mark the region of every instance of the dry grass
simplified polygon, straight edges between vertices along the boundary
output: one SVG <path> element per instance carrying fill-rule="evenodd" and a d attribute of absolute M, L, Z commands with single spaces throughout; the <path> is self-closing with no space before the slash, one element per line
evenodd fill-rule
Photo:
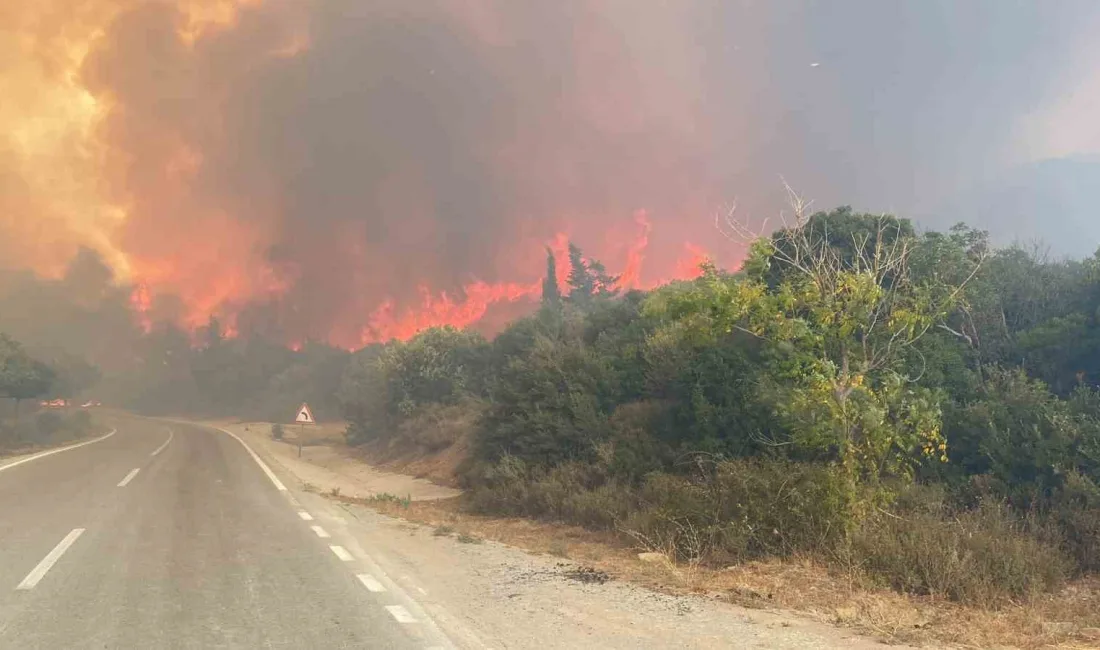
<path fill-rule="evenodd" d="M 458 487 L 456 476 L 456 468 L 468 457 L 470 435 L 469 431 L 459 437 L 453 444 L 434 451 L 428 452 L 398 444 L 391 440 L 377 440 L 358 447 L 346 447 L 346 453 L 378 469 L 405 474 L 428 480 L 436 484 L 454 488 Z"/>
<path fill-rule="evenodd" d="M 865 578 L 857 568 L 841 574 L 809 559 L 755 562 L 722 568 L 639 561 L 636 549 L 626 548 L 615 534 L 592 532 L 579 527 L 521 519 L 472 515 L 462 511 L 461 499 L 402 504 L 341 498 L 345 501 L 364 503 L 385 514 L 434 527 L 445 527 L 458 535 L 501 542 L 533 553 L 568 557 L 614 576 L 659 591 L 678 594 L 696 593 L 746 607 L 796 611 L 811 618 L 853 629 L 890 643 L 929 644 L 952 644 L 966 647 L 1075 648 L 1100 648 L 1100 580 L 1078 580 L 1056 594 L 1039 597 L 1025 605 L 1010 604 L 995 610 L 979 609 L 936 598 L 905 595 L 877 586 Z"/>

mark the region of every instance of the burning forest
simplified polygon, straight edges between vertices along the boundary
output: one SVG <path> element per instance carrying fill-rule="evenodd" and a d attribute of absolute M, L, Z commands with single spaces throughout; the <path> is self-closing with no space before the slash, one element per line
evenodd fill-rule
<path fill-rule="evenodd" d="M 582 12 L 499 3 L 383 3 L 202 0 L 135 2 L 96 0 L 70 12 L 63 3 L 25 3 L 3 9 L 3 42 L 16 63 L 0 71 L 0 83 L 19 100 L 0 109 L 2 266 L 57 279 L 81 249 L 97 254 L 119 287 L 129 287 L 133 323 L 147 333 L 160 322 L 194 332 L 216 317 L 230 336 L 249 331 L 290 344 L 310 339 L 352 349 L 442 324 L 491 331 L 537 304 L 546 245 L 565 261 L 565 240 L 576 240 L 619 275 L 622 288 L 641 288 L 696 273 L 704 243 L 711 241 L 713 197 L 690 182 L 701 171 L 700 118 L 679 80 L 634 78 L 628 42 L 615 42 L 619 15 L 589 8 Z M 647 20 L 694 18 L 689 11 L 655 8 Z M 657 24 L 636 25 L 634 39 L 655 36 Z M 666 35 L 665 48 L 682 36 Z M 729 246 L 712 252 L 729 257 Z"/>

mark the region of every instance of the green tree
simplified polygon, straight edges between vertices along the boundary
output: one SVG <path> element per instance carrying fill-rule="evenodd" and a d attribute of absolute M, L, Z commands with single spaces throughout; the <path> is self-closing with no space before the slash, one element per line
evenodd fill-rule
<path fill-rule="evenodd" d="M 1088 456 L 1078 456 L 1078 450 L 1092 442 L 1089 434 L 1094 428 L 1096 412 L 1089 418 L 1074 412 L 1070 404 L 1051 393 L 1043 382 L 1029 378 L 1022 370 L 992 368 L 977 400 L 961 407 L 947 422 L 946 433 L 952 449 L 953 462 L 968 475 L 987 474 L 1009 489 L 1025 508 L 1037 497 L 1044 497 L 1059 486 L 1068 472 L 1085 468 Z M 1082 393 L 1080 400 L 1089 398 Z"/>
<path fill-rule="evenodd" d="M 770 370 L 762 392 L 785 423 L 791 439 L 772 441 L 776 445 L 792 444 L 805 452 L 840 463 L 853 490 L 861 483 L 878 485 L 883 477 L 910 477 L 922 458 L 948 459 L 941 429 L 940 395 L 913 382 L 917 370 L 906 366 L 909 351 L 953 309 L 972 274 L 955 282 L 913 274 L 911 264 L 917 241 L 905 222 L 887 216 L 843 214 L 850 241 L 820 235 L 821 214 L 753 243 L 743 278 L 727 279 L 710 272 L 699 289 L 682 295 L 691 311 L 708 314 L 705 324 L 728 332 L 743 331 L 769 344 Z"/>
<path fill-rule="evenodd" d="M 427 329 L 406 342 L 393 342 L 377 350 L 359 354 L 349 367 L 341 387 L 341 400 L 349 424 L 348 441 L 359 442 L 389 434 L 401 421 L 415 415 L 423 406 L 454 404 L 466 397 L 483 394 L 487 378 L 488 345 L 480 335 L 450 327 Z"/>
<path fill-rule="evenodd" d="M 581 249 L 571 242 L 569 248 L 570 272 L 568 276 L 568 283 L 570 287 L 569 298 L 571 302 L 582 305 L 587 304 L 595 298 L 612 298 L 618 294 L 617 284 L 619 277 L 608 275 L 602 263 L 596 260 L 586 260 Z"/>
<path fill-rule="evenodd" d="M 542 301 L 544 305 L 558 305 L 561 301 L 560 289 L 557 280 L 557 266 L 553 251 L 547 248 L 547 252 L 546 275 L 543 281 L 542 296 Z"/>
<path fill-rule="evenodd" d="M 14 400 L 17 418 L 21 401 L 27 399 L 37 399 L 48 395 L 54 382 L 55 374 L 50 367 L 27 354 L 22 345 L 0 332 L 0 396 Z"/>

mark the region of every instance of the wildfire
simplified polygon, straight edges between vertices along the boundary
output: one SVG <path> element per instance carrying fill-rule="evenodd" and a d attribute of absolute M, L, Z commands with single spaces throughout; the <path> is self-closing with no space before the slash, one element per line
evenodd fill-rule
<path fill-rule="evenodd" d="M 130 300 L 130 306 L 139 327 L 147 334 L 152 330 L 153 324 L 150 313 L 151 303 L 151 297 L 147 285 L 143 283 L 135 285 L 131 293 Z"/>
<path fill-rule="evenodd" d="M 176 0 L 141 5 L 127 0 L 86 0 L 60 12 L 54 2 L 12 1 L 0 9 L 0 85 L 7 101 L 0 102 L 0 176 L 11 176 L 0 193 L 0 261 L 48 275 L 59 275 L 81 245 L 97 250 L 121 283 L 132 286 L 129 302 L 135 325 L 148 334 L 162 319 L 197 333 L 215 316 L 228 339 L 253 326 L 241 313 L 252 304 L 278 304 L 289 324 L 280 332 L 291 349 L 300 350 L 305 340 L 321 340 L 349 347 L 409 337 L 426 328 L 443 325 L 466 327 L 505 312 L 516 314 L 533 308 L 541 295 L 546 246 L 556 262 L 556 281 L 563 294 L 568 292 L 569 241 L 573 236 L 591 258 L 604 260 L 622 290 L 647 289 L 669 279 L 696 277 L 706 252 L 688 242 L 678 258 L 655 242 L 662 213 L 601 208 L 608 221 L 634 219 L 631 225 L 600 234 L 577 218 L 559 218 L 544 230 L 524 231 L 522 242 L 507 241 L 508 254 L 519 257 L 483 265 L 470 282 L 457 291 L 442 291 L 426 278 L 443 278 L 443 264 L 417 277 L 391 263 L 379 242 L 419 240 L 433 228 L 408 214 L 433 211 L 432 182 L 408 184 L 394 171 L 394 200 L 363 208 L 388 213 L 376 225 L 335 218 L 317 230 L 347 228 L 331 238 L 308 242 L 321 270 L 284 254 L 304 233 L 289 229 L 288 211 L 319 215 L 330 208 L 328 192 L 293 194 L 299 173 L 282 176 L 244 170 L 239 178 L 223 179 L 225 149 L 232 151 L 230 169 L 237 171 L 237 138 L 255 137 L 267 144 L 274 132 L 257 127 L 258 134 L 238 134 L 221 113 L 240 79 L 211 70 L 208 48 L 234 60 L 253 55 L 241 68 L 270 71 L 288 59 L 305 58 L 313 45 L 306 20 L 280 20 L 280 14 L 247 24 L 263 0 Z M 307 293 L 337 275 L 351 278 L 327 297 L 347 304 L 305 323 L 312 310 Z M 306 168 L 329 150 L 291 137 L 289 148 Z M 266 109 L 266 95 L 245 95 L 247 110 Z M 247 33 L 241 44 L 222 39 L 236 30 Z M 260 189 L 225 188 L 243 178 Z M 149 49 L 149 62 L 133 56 L 134 46 Z M 293 12 L 307 3 L 283 3 L 278 11 Z M 272 106 L 297 120 L 296 106 Z M 402 201 L 407 193 L 416 197 L 413 211 Z M 314 282 L 301 291 L 302 276 Z"/>
<path fill-rule="evenodd" d="M 541 291 L 541 281 L 528 285 L 513 283 L 490 284 L 478 281 L 464 286 L 465 299 L 460 301 L 455 300 L 444 291 L 434 296 L 429 288 L 423 285 L 419 288 L 421 303 L 418 309 L 409 309 L 397 315 L 392 299 L 388 300 L 378 307 L 369 318 L 369 323 L 364 329 L 360 341 L 363 345 L 395 339 L 404 340 L 427 328 L 446 325 L 462 328 L 472 324 L 481 319 L 492 304 L 504 301 L 509 302 L 536 297 Z"/>
<path fill-rule="evenodd" d="M 626 265 L 620 277 L 618 284 L 621 289 L 634 289 L 639 288 L 640 277 L 645 251 L 648 245 L 652 226 L 646 215 L 645 211 L 638 211 L 635 215 L 635 221 L 642 231 L 629 248 Z"/>
<path fill-rule="evenodd" d="M 693 279 L 698 277 L 702 274 L 701 265 L 709 261 L 710 257 L 704 249 L 691 243 L 685 243 L 684 246 L 685 255 L 677 261 L 675 274 L 677 279 Z"/>

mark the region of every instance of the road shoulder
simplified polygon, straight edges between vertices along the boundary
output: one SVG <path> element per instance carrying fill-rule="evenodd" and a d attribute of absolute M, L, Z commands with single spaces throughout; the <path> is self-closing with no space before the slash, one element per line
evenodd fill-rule
<path fill-rule="evenodd" d="M 419 500 L 416 506 L 431 507 L 436 495 L 458 492 L 409 477 L 376 471 L 365 465 L 356 469 L 369 477 L 369 481 L 349 480 L 319 447 L 306 448 L 300 461 L 295 446 L 273 441 L 258 426 L 229 426 L 279 473 L 306 509 L 334 536 L 354 539 L 357 554 L 367 558 L 415 600 L 448 637 L 461 647 L 633 648 L 640 647 L 726 648 L 731 647 L 811 648 L 871 648 L 883 645 L 856 635 L 852 632 L 787 612 L 744 608 L 703 595 L 661 593 L 623 580 L 615 580 L 583 561 L 529 553 L 522 549 L 450 530 L 445 526 L 419 524 L 382 513 L 360 502 L 381 502 L 397 508 Z"/>

